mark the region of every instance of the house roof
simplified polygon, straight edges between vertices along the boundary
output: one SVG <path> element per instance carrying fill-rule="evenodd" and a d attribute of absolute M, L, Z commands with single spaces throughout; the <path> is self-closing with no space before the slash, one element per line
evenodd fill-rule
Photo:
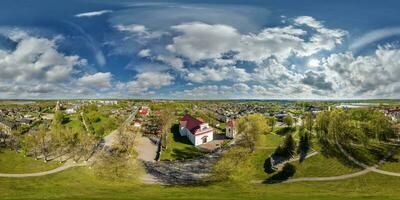
<path fill-rule="evenodd" d="M 236 121 L 234 120 L 228 120 L 227 122 L 227 126 L 230 127 L 235 127 L 236 125 Z"/>
<path fill-rule="evenodd" d="M 201 123 L 202 124 L 204 124 L 204 121 L 195 118 L 188 114 L 185 114 L 180 121 L 180 125 L 183 127 L 187 128 L 190 132 L 194 134 L 202 132 L 205 132 L 203 131 L 199 131 Z M 212 130 L 211 127 L 210 130 Z M 208 129 L 207 131 L 209 131 Z"/>
<path fill-rule="evenodd" d="M 143 107 L 139 110 L 139 114 L 142 115 L 147 115 L 149 112 L 149 108 L 147 107 Z"/>

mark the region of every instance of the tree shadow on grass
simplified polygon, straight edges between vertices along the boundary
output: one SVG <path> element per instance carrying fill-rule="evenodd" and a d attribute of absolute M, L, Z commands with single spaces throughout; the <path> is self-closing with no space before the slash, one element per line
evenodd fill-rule
<path fill-rule="evenodd" d="M 189 159 L 201 156 L 204 154 L 197 149 L 198 148 L 192 147 L 186 147 L 183 149 L 173 149 L 172 151 L 172 155 L 175 159 L 180 160 Z"/>
<path fill-rule="evenodd" d="M 177 142 L 185 144 L 192 145 L 192 144 L 188 138 L 184 136 L 180 136 L 179 127 L 179 125 L 178 124 L 174 124 L 171 128 L 171 132 L 173 133 L 173 140 Z"/>
<path fill-rule="evenodd" d="M 69 123 L 70 122 L 71 122 L 70 116 L 66 117 L 64 117 L 61 123 L 62 124 L 64 125 Z"/>
<path fill-rule="evenodd" d="M 294 127 L 285 127 L 283 128 L 282 128 L 276 131 L 276 134 L 280 136 L 286 136 L 284 135 L 289 134 L 295 131 L 297 129 Z"/>
<path fill-rule="evenodd" d="M 269 178 L 263 181 L 264 184 L 274 184 L 283 182 L 287 180 L 294 175 L 296 171 L 295 167 L 289 164 L 291 166 L 289 167 L 285 166 L 283 169 Z"/>

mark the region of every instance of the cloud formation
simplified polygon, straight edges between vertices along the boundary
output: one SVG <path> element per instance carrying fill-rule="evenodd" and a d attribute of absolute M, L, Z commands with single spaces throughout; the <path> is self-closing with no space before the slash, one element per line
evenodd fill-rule
<path fill-rule="evenodd" d="M 87 12 L 77 14 L 74 16 L 79 18 L 83 17 L 91 17 L 103 15 L 107 13 L 110 13 L 114 11 L 111 10 L 101 10 L 97 11 Z"/>

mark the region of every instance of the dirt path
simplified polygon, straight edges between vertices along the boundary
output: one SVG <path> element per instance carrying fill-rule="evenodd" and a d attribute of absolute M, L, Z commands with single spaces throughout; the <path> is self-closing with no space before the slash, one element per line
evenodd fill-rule
<path fill-rule="evenodd" d="M 303 182 L 324 181 L 335 181 L 348 179 L 356 177 L 367 174 L 367 173 L 372 172 L 378 173 L 384 175 L 399 177 L 400 177 L 400 173 L 390 172 L 378 169 L 379 165 L 383 164 L 386 160 L 392 154 L 390 154 L 384 158 L 377 164 L 373 166 L 368 166 L 361 162 L 357 160 L 345 151 L 340 144 L 336 143 L 342 153 L 351 161 L 357 165 L 363 168 L 364 170 L 357 172 L 343 175 L 326 177 L 305 177 L 297 178 L 281 181 L 279 182 L 282 183 L 288 183 Z M 253 183 L 263 183 L 266 181 L 264 180 L 255 180 L 257 181 L 253 181 Z"/>
<path fill-rule="evenodd" d="M 138 155 L 138 159 L 142 160 L 143 161 L 149 161 L 151 162 L 155 160 L 157 153 L 157 149 L 158 149 L 157 145 L 153 142 L 147 137 L 140 135 L 137 139 L 136 144 L 136 148 Z"/>
<path fill-rule="evenodd" d="M 376 173 L 382 174 L 384 175 L 400 177 L 400 173 L 386 171 L 378 169 L 374 166 L 375 167 L 371 167 L 359 161 L 353 157 L 343 149 L 343 147 L 338 143 L 336 143 L 342 153 L 351 161 L 357 165 L 365 169 L 367 169 Z M 393 154 L 391 153 L 388 154 L 383 160 L 383 162 L 389 157 Z M 380 164 L 382 162 L 381 160 Z"/>
<path fill-rule="evenodd" d="M 33 173 L 14 174 L 10 174 L 0 173 L 0 177 L 20 178 L 31 177 L 35 177 L 48 175 L 57 173 L 63 171 L 67 170 L 67 169 L 75 167 L 85 166 L 88 164 L 86 163 L 76 163 L 68 162 L 63 165 L 59 167 L 48 171 Z"/>
<path fill-rule="evenodd" d="M 104 146 L 106 146 L 111 147 L 115 140 L 116 136 L 120 130 L 118 127 L 117 129 L 113 131 L 108 135 L 104 137 Z M 136 110 L 132 112 L 132 113 L 123 123 L 120 127 L 123 127 L 128 124 L 132 122 L 135 118 L 137 112 L 137 108 Z"/>
<path fill-rule="evenodd" d="M 136 150 L 138 154 L 138 159 L 144 162 L 144 163 L 149 162 L 151 163 L 155 161 L 157 155 L 157 151 L 158 147 L 154 142 L 150 140 L 150 138 L 139 135 L 140 136 L 136 138 Z M 141 178 L 142 182 L 146 184 L 161 184 L 161 183 L 156 177 L 149 173 L 145 173 Z"/>
<path fill-rule="evenodd" d="M 299 156 L 295 158 L 292 158 L 277 165 L 275 167 L 280 170 L 286 163 L 290 163 L 295 162 L 300 160 L 300 156 Z M 312 152 L 306 155 L 304 159 L 306 159 L 319 154 L 319 152 L 317 151 L 313 151 L 315 152 Z"/>

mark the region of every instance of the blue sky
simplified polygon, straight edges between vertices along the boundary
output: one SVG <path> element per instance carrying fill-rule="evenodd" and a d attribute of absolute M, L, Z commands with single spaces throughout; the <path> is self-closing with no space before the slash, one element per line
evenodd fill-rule
<path fill-rule="evenodd" d="M 2 0 L 0 4 L 0 98 L 163 98 L 186 99 L 234 99 L 243 98 L 266 99 L 290 99 L 399 98 L 400 86 L 400 49 L 399 45 L 400 27 L 399 1 L 334 1 L 310 0 L 296 1 L 292 0 L 260 1 L 164 1 L 80 0 L 59 1 L 47 0 Z"/>

